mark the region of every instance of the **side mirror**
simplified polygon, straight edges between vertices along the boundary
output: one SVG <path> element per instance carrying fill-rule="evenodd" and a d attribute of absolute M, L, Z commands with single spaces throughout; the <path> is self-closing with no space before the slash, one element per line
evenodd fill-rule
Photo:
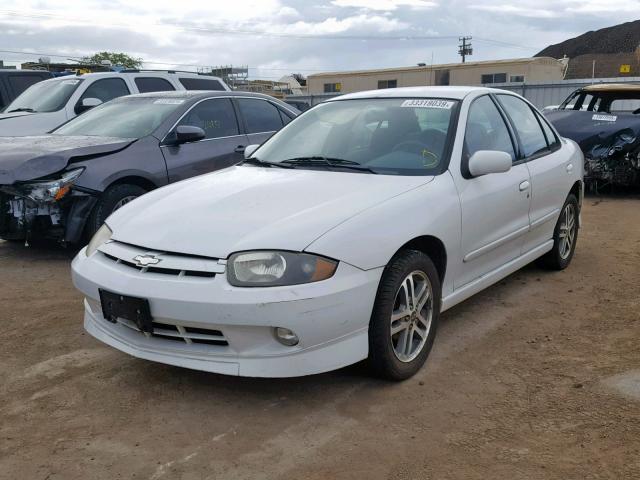
<path fill-rule="evenodd" d="M 91 97 L 82 99 L 76 106 L 75 109 L 76 114 L 80 114 L 84 112 L 102 104 L 103 102 L 97 98 L 92 98 Z"/>
<path fill-rule="evenodd" d="M 247 159 L 258 149 L 260 145 L 256 144 L 252 144 L 247 146 L 244 151 L 244 158 Z"/>
<path fill-rule="evenodd" d="M 181 144 L 199 141 L 206 137 L 205 131 L 202 128 L 194 126 L 183 125 L 176 127 L 176 144 Z"/>
<path fill-rule="evenodd" d="M 468 168 L 471 175 L 475 177 L 495 173 L 501 173 L 509 171 L 512 165 L 512 159 L 510 154 L 502 151 L 481 150 L 474 153 L 469 160 Z"/>

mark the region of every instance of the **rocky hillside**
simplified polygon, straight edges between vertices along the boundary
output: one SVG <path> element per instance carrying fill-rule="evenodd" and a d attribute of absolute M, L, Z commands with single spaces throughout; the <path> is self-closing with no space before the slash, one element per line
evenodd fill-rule
<path fill-rule="evenodd" d="M 548 46 L 534 56 L 547 56 L 557 58 L 561 58 L 565 55 L 571 58 L 586 54 L 604 54 L 633 52 L 640 44 L 640 20 L 636 20 L 618 25 L 601 29 L 596 31 L 590 31 L 581 35 L 557 44 Z"/>

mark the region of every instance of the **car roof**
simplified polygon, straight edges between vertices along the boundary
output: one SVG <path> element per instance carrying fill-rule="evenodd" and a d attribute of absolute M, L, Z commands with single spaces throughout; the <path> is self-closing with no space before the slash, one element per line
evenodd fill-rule
<path fill-rule="evenodd" d="M 96 72 L 77 75 L 76 74 L 62 75 L 51 80 L 57 81 L 67 79 L 75 79 L 96 78 L 107 77 L 130 76 L 158 77 L 158 78 L 170 76 L 179 76 L 193 78 L 201 78 L 205 79 L 222 80 L 218 77 L 206 75 L 201 75 L 195 72 L 162 71 L 144 70 L 135 71 L 131 70 L 132 71 L 115 72 L 117 71 L 105 72 Z"/>
<path fill-rule="evenodd" d="M 589 92 L 640 92 L 640 84 L 624 84 L 620 83 L 618 84 L 596 84 L 587 86 L 582 88 L 582 91 Z"/>
<path fill-rule="evenodd" d="M 502 93 L 513 94 L 513 92 L 491 88 L 483 87 L 459 86 L 424 86 L 420 87 L 407 87 L 366 91 L 348 94 L 330 99 L 329 101 L 368 98 L 403 98 L 407 97 L 418 98 L 444 98 L 462 100 L 469 94 L 477 92 L 494 93 L 498 92 Z"/>
<path fill-rule="evenodd" d="M 192 99 L 197 99 L 221 96 L 246 97 L 252 97 L 265 99 L 282 103 L 281 101 L 274 97 L 267 95 L 258 93 L 239 91 L 209 90 L 177 90 L 175 91 L 152 92 L 146 93 L 129 95 L 121 98 L 123 99 L 130 98 L 169 98 Z"/>

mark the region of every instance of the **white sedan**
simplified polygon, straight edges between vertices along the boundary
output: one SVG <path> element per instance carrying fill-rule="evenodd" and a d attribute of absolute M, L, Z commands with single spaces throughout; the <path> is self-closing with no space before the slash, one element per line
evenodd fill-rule
<path fill-rule="evenodd" d="M 410 377 L 424 364 L 432 346 L 441 313 L 536 259 L 547 268 L 563 269 L 570 263 L 576 246 L 583 189 L 583 156 L 575 143 L 562 138 L 532 105 L 511 92 L 484 88 L 450 87 L 423 87 L 365 92 L 342 96 L 310 109 L 260 147 L 248 146 L 243 164 L 161 188 L 117 210 L 73 262 L 73 281 L 85 296 L 85 330 L 101 341 L 131 355 L 153 361 L 224 374 L 261 377 L 301 376 L 332 370 L 366 359 L 377 374 L 398 380 Z"/>

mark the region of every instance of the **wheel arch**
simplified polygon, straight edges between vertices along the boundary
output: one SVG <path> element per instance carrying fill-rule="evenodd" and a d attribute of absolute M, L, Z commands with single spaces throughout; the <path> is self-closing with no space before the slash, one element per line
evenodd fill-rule
<path fill-rule="evenodd" d="M 119 178 L 109 184 L 105 189 L 105 191 L 109 188 L 119 185 L 127 184 L 134 185 L 138 186 L 144 189 L 148 192 L 157 188 L 157 185 L 148 179 L 144 177 L 135 175 L 130 175 L 123 177 Z"/>
<path fill-rule="evenodd" d="M 416 250 L 428 255 L 434 264 L 438 273 L 440 279 L 440 283 L 444 284 L 447 266 L 447 252 L 444 243 L 437 237 L 430 235 L 423 235 L 412 239 L 404 244 L 395 252 L 394 256 L 404 250 Z"/>

